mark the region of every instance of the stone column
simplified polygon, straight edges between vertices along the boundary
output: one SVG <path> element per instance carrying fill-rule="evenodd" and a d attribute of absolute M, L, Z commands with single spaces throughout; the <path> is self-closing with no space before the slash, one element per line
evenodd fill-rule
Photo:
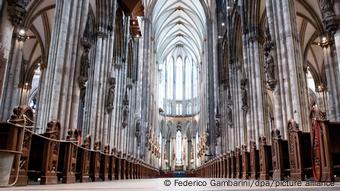
<path fill-rule="evenodd" d="M 266 122 L 267 115 L 265 111 L 265 98 L 264 94 L 265 90 L 264 78 L 262 49 L 263 37 L 262 31 L 260 28 L 258 11 L 259 13 L 260 1 L 258 0 L 252 1 L 241 1 L 242 13 L 243 30 L 244 34 L 242 36 L 243 47 L 244 69 L 240 82 L 241 82 L 241 96 L 242 110 L 246 113 L 247 123 L 246 125 L 250 128 L 248 135 L 251 141 L 255 141 L 258 144 L 259 137 L 264 135 L 264 130 L 268 124 Z M 243 144 L 249 145 L 249 142 Z"/>
<path fill-rule="evenodd" d="M 78 85 L 75 80 L 78 66 L 79 50 L 79 41 L 85 26 L 84 15 L 87 14 L 89 4 L 89 0 L 79 1 L 69 1 L 57 0 L 56 3 L 54 25 L 51 40 L 51 46 L 49 50 L 48 61 L 45 78 L 42 85 L 43 89 L 41 89 L 39 103 L 36 127 L 40 129 L 40 133 L 44 132 L 47 122 L 53 120 L 59 120 L 62 128 L 61 131 L 62 138 L 66 138 L 66 128 L 76 128 L 71 126 L 73 121 L 77 121 L 78 120 L 70 117 L 71 111 L 77 111 L 78 107 L 73 104 L 73 97 L 77 97 L 79 93 L 79 87 L 73 87 Z M 77 107 L 73 109 L 72 107 Z"/>
<path fill-rule="evenodd" d="M 327 113 L 327 118 L 332 121 L 339 121 L 340 119 L 340 78 L 336 57 L 335 47 L 332 41 L 322 41 L 321 45 L 323 50 L 324 55 L 325 73 L 326 71 L 327 87 L 328 97 L 327 102 L 328 100 L 328 106 L 326 111 Z M 324 89 L 322 84 L 320 84 L 318 88 L 319 88 L 320 93 L 324 93 Z"/>
<path fill-rule="evenodd" d="M 21 70 L 23 66 L 23 56 L 22 49 L 24 44 L 25 38 L 25 36 L 22 36 L 18 34 L 14 34 L 13 41 L 12 51 L 10 55 L 9 62 L 7 69 L 4 86 L 4 93 L 1 100 L 1 109 L 0 111 L 1 121 L 6 121 L 10 116 L 12 112 L 12 109 L 19 105 L 22 93 L 22 88 L 24 87 L 19 88 L 21 77 Z"/>
<path fill-rule="evenodd" d="M 117 91 L 116 85 L 117 81 L 115 71 L 113 67 L 113 56 L 115 48 L 114 39 L 115 38 L 113 25 L 114 25 L 116 11 L 116 1 L 105 0 L 98 4 L 97 9 L 97 23 L 95 41 L 92 49 L 93 51 L 91 55 L 92 62 L 91 62 L 89 78 L 86 89 L 86 104 L 85 113 L 86 117 L 84 121 L 84 126 L 88 128 L 88 132 L 92 136 L 94 140 L 91 146 L 93 148 L 95 142 L 102 142 L 101 147 L 109 146 L 116 150 L 114 142 L 119 137 L 113 134 L 115 129 L 113 124 L 117 121 L 114 117 L 114 113 L 117 109 L 116 103 Z"/>
<path fill-rule="evenodd" d="M 24 1 L 20 0 L 11 0 L 13 1 L 4 2 L 0 2 L 2 10 L 0 9 L 1 13 L 0 34 L 0 96 L 1 100 L 0 105 L 0 121 L 7 120 L 9 116 L 12 112 L 12 109 L 19 104 L 19 92 L 18 88 L 20 77 L 20 72 L 22 60 L 22 52 L 21 50 L 23 46 L 25 38 L 25 30 L 21 27 L 26 11 L 25 9 L 28 3 Z M 13 30 L 15 30 L 15 34 L 13 36 Z M 21 33 L 19 36 L 19 32 Z"/>
<path fill-rule="evenodd" d="M 143 40 L 144 45 L 142 53 L 143 55 L 143 65 L 141 73 L 142 73 L 142 87 L 141 114 L 141 127 L 142 125 L 141 132 L 141 159 L 145 159 L 146 155 L 145 154 L 148 150 L 147 145 L 147 141 L 146 136 L 148 129 L 148 113 L 151 111 L 148 111 L 148 106 L 149 104 L 148 97 L 150 93 L 148 90 L 149 82 L 149 71 L 150 63 L 149 61 L 152 54 L 151 45 L 151 23 L 149 19 L 150 18 L 145 18 L 144 21 L 144 33 L 143 37 L 144 41 Z M 169 156 L 169 158 L 169 164 L 171 161 Z"/>
<path fill-rule="evenodd" d="M 339 64 L 340 56 L 340 29 L 339 25 L 340 21 L 340 1 L 338 0 L 331 1 L 327 0 L 319 0 L 320 10 L 320 11 L 322 15 L 322 19 L 325 29 L 334 36 L 335 45 L 336 49 L 336 57 Z M 340 68 L 338 63 L 338 70 L 340 73 Z"/>
<path fill-rule="evenodd" d="M 332 121 L 339 121 L 340 119 L 340 72 L 340 29 L 339 25 L 340 21 L 340 0 L 331 1 L 323 0 L 319 0 L 320 8 L 322 15 L 322 19 L 324 26 L 328 33 L 329 34 L 324 34 L 321 38 L 320 45 L 323 47 L 325 68 L 327 80 L 328 101 L 328 105 L 327 118 Z"/>
<path fill-rule="evenodd" d="M 267 0 L 266 5 L 267 15 L 270 33 L 273 38 L 274 45 L 277 56 L 275 61 L 278 63 L 279 73 L 279 78 L 278 82 L 282 88 L 282 101 L 281 107 L 284 113 L 282 126 L 275 127 L 281 131 L 284 140 L 287 138 L 287 124 L 289 119 L 295 119 L 301 126 L 303 130 L 308 129 L 308 104 L 306 83 L 301 54 L 301 49 L 297 30 L 296 17 L 296 13 L 293 0 L 281 1 Z M 280 119 L 275 119 L 277 124 L 280 122 Z"/>

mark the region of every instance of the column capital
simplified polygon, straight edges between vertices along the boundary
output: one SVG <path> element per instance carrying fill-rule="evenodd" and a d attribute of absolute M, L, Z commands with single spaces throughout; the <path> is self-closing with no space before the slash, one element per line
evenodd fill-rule
<path fill-rule="evenodd" d="M 336 15 L 333 8 L 335 3 L 329 0 L 319 0 L 320 9 L 322 16 L 322 21 L 326 30 L 329 32 L 334 34 L 338 29 L 339 27 L 339 19 Z"/>
<path fill-rule="evenodd" d="M 264 37 L 263 32 L 260 28 L 256 26 L 253 26 L 246 29 L 246 33 L 248 36 L 248 41 L 251 42 L 257 41 L 261 43 L 264 42 Z"/>
<path fill-rule="evenodd" d="M 321 41 L 316 44 L 320 46 L 322 46 L 320 47 L 325 48 L 334 44 L 334 38 L 333 34 L 329 33 L 327 34 L 325 34 L 320 37 L 321 40 L 319 40 Z"/>
<path fill-rule="evenodd" d="M 107 33 L 103 30 L 97 30 L 96 35 L 98 38 L 103 38 L 107 37 Z"/>
<path fill-rule="evenodd" d="M 24 42 L 29 38 L 25 33 L 19 32 L 22 30 L 24 29 L 22 29 L 18 32 L 14 32 L 13 35 L 13 37 L 20 42 Z"/>
<path fill-rule="evenodd" d="M 7 8 L 9 19 L 14 27 L 15 25 L 16 27 L 21 25 L 24 19 L 24 17 L 26 13 L 26 6 L 29 4 L 30 0 L 7 0 L 8 4 L 8 8 Z"/>

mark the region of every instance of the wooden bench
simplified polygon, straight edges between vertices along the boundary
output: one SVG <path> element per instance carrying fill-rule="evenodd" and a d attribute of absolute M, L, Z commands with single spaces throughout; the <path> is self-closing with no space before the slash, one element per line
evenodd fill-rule
<path fill-rule="evenodd" d="M 36 135 L 33 135 L 32 138 L 31 146 L 30 155 L 28 166 L 28 176 L 29 180 L 36 182 L 37 182 L 39 178 L 40 180 L 42 168 L 43 156 L 44 153 L 42 152 L 44 148 L 44 139 Z"/>
<path fill-rule="evenodd" d="M 100 166 L 100 178 L 104 181 L 109 180 L 110 161 L 110 157 L 109 153 L 110 149 L 109 145 L 106 145 L 104 148 L 104 153 L 101 153 Z"/>
<path fill-rule="evenodd" d="M 81 182 L 89 182 L 90 180 L 90 164 L 91 154 L 90 149 L 91 141 L 91 137 L 88 135 L 85 140 L 83 144 L 77 150 L 77 154 L 76 173 L 76 179 L 80 181 Z"/>
<path fill-rule="evenodd" d="M 90 165 L 90 177 L 92 181 L 99 181 L 100 179 L 100 152 L 101 142 L 97 141 L 94 145 L 94 151 L 89 151 L 91 152 Z"/>
<path fill-rule="evenodd" d="M 116 162 L 115 168 L 116 166 L 115 170 L 116 168 L 116 180 L 118 180 L 122 179 L 122 172 L 121 174 L 122 169 L 122 165 L 121 152 L 120 151 L 116 152 L 117 154 L 117 156 L 115 160 Z M 142 168 L 141 171 L 141 176 L 143 172 L 142 173 Z"/>
<path fill-rule="evenodd" d="M 259 153 L 259 160 L 260 178 L 262 180 L 268 180 L 271 175 L 272 167 L 272 151 L 271 146 L 267 144 L 266 137 L 262 136 L 259 141 L 260 142 Z"/>
<path fill-rule="evenodd" d="M 220 178 L 226 178 L 227 176 L 227 154 L 225 153 L 224 152 L 221 158 L 222 162 L 221 161 L 221 165 L 222 171 L 221 169 L 222 173 L 221 175 L 222 177 Z"/>
<path fill-rule="evenodd" d="M 128 155 L 127 160 L 128 165 L 126 166 L 128 166 L 127 171 L 127 176 L 128 174 L 127 178 L 129 179 L 133 179 L 133 162 L 132 164 L 133 159 L 131 155 Z"/>
<path fill-rule="evenodd" d="M 235 158 L 236 164 L 235 162 L 236 170 L 236 178 L 238 179 L 242 178 L 242 159 L 241 152 L 240 148 L 236 148 L 235 151 Z"/>
<path fill-rule="evenodd" d="M 236 156 L 234 151 L 231 151 L 230 154 L 230 166 L 231 164 L 230 169 L 230 175 L 231 177 L 229 178 L 236 178 Z"/>
<path fill-rule="evenodd" d="M 60 142 L 52 140 L 59 140 L 60 122 L 52 121 L 47 124 L 47 128 L 45 133 L 40 136 L 33 134 L 32 139 L 30 153 L 30 157 L 28 165 L 28 176 L 30 180 L 37 181 L 40 177 L 40 184 L 58 184 L 58 178 L 57 176 L 58 172 L 58 161 L 60 146 Z"/>
<path fill-rule="evenodd" d="M 58 163 L 58 171 L 61 172 L 58 176 L 59 181 L 61 179 L 63 184 L 64 183 L 75 183 L 76 181 L 76 177 L 77 155 L 78 151 L 77 140 L 79 133 L 77 129 L 69 129 L 67 133 L 68 133 L 66 140 L 70 142 L 62 142 L 60 143 L 60 147 Z"/>
<path fill-rule="evenodd" d="M 9 122 L 4 122 L 0 123 L 0 148 L 1 152 L 9 152 L 14 154 L 14 158 L 11 172 L 9 182 L 10 184 L 14 182 L 17 176 L 16 186 L 21 185 L 19 186 L 27 185 L 28 181 L 27 173 L 28 169 L 28 162 L 30 153 L 31 141 L 32 134 L 30 132 L 33 127 L 33 123 L 34 116 L 33 112 L 31 108 L 27 106 L 20 106 L 13 109 L 13 113 L 10 117 Z"/>
<path fill-rule="evenodd" d="M 119 166 L 117 158 L 118 158 L 117 155 L 116 147 L 115 149 L 114 147 L 111 151 L 111 155 L 112 155 L 110 159 L 111 166 L 110 169 L 111 172 L 110 175 L 111 180 L 115 180 L 118 179 L 118 166 Z"/>
<path fill-rule="evenodd" d="M 231 178 L 232 177 L 231 172 L 231 157 L 230 152 L 227 152 L 226 157 L 226 168 L 225 166 L 226 170 L 226 178 Z"/>
<path fill-rule="evenodd" d="M 250 154 L 247 150 L 247 146 L 246 145 L 242 145 L 242 179 L 248 179 L 250 176 L 250 170 L 249 172 L 250 166 Z"/>
<path fill-rule="evenodd" d="M 334 181 L 334 175 L 339 176 L 340 166 L 340 122 L 329 122 L 326 118 L 325 112 L 322 112 L 315 107 L 311 112 L 310 116 L 311 126 L 311 138 L 312 158 L 312 162 L 314 179 L 318 181 Z"/>
<path fill-rule="evenodd" d="M 288 141 L 281 138 L 280 132 L 277 128 L 272 131 L 272 157 L 273 173 L 273 177 L 272 175 L 273 180 L 284 180 L 284 179 L 289 177 L 290 171 L 289 160 Z"/>
<path fill-rule="evenodd" d="M 256 179 L 258 178 L 260 173 L 259 162 L 259 151 L 256 147 L 256 142 L 254 141 L 250 141 L 250 173 L 250 179 Z"/>
<path fill-rule="evenodd" d="M 298 125 L 294 120 L 290 120 L 288 123 L 288 130 L 289 150 L 290 174 L 290 179 L 293 180 L 305 180 L 307 176 L 308 177 L 312 177 L 311 166 L 312 168 L 311 159 L 311 146 L 310 133 L 308 132 L 303 132 L 299 129 Z"/>

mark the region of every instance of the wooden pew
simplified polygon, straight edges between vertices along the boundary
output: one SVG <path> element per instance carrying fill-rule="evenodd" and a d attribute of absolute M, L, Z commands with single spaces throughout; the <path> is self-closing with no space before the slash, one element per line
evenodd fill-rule
<path fill-rule="evenodd" d="M 281 138 L 280 132 L 277 128 L 272 131 L 272 154 L 273 174 L 273 180 L 282 180 L 286 177 L 288 177 L 290 172 L 289 159 L 288 145 L 288 141 Z"/>
<path fill-rule="evenodd" d="M 235 153 L 236 152 L 232 151 L 230 153 L 230 163 L 231 161 L 230 166 L 231 164 L 230 169 L 230 173 L 231 177 L 229 178 L 236 178 L 236 160 Z"/>
<path fill-rule="evenodd" d="M 111 180 L 115 180 L 116 178 L 116 162 L 115 149 L 112 149 L 111 152 L 110 162 L 109 171 L 109 179 Z"/>
<path fill-rule="evenodd" d="M 52 140 L 59 140 L 60 122 L 52 121 L 47 124 L 47 128 L 45 133 L 41 136 L 33 134 L 32 139 L 32 143 L 30 153 L 30 157 L 28 167 L 28 176 L 31 180 L 36 181 L 40 179 L 40 184 L 58 184 L 58 179 L 57 175 L 58 171 L 58 159 L 60 146 L 60 142 Z"/>
<path fill-rule="evenodd" d="M 288 130 L 289 150 L 290 174 L 290 179 L 293 180 L 305 180 L 305 176 L 310 177 L 312 176 L 311 171 L 311 149 L 310 133 L 300 131 L 298 125 L 294 120 L 290 120 L 288 123 Z"/>
<path fill-rule="evenodd" d="M 213 177 L 214 175 L 214 170 L 213 166 L 214 162 L 213 160 L 210 160 L 209 165 L 209 177 Z"/>
<path fill-rule="evenodd" d="M 76 144 L 77 144 L 77 140 L 79 133 L 77 129 L 69 129 L 67 133 L 68 133 L 66 140 L 69 142 L 62 142 L 60 143 L 60 147 L 58 163 L 58 172 L 62 172 L 58 174 L 58 179 L 62 179 L 62 183 L 75 183 L 76 181 L 76 170 L 77 156 L 78 148 Z"/>
<path fill-rule="evenodd" d="M 247 146 L 246 145 L 242 145 L 242 179 L 248 179 L 249 177 L 250 162 L 249 160 L 250 154 L 247 150 Z"/>
<path fill-rule="evenodd" d="M 259 162 L 259 152 L 256 147 L 256 142 L 254 141 L 250 141 L 250 173 L 250 179 L 256 179 L 258 178 L 260 173 Z"/>
<path fill-rule="evenodd" d="M 122 172 L 121 174 L 122 169 L 121 154 L 120 150 L 118 153 L 117 151 L 116 166 L 115 164 L 116 168 L 116 176 L 117 174 L 116 179 L 118 180 L 122 179 Z M 143 173 L 142 170 L 141 168 L 141 173 Z"/>
<path fill-rule="evenodd" d="M 126 179 L 126 155 L 127 154 L 123 153 L 122 152 L 120 161 L 121 163 L 121 168 L 122 166 L 121 171 L 121 179 Z"/>
<path fill-rule="evenodd" d="M 211 177 L 215 178 L 217 173 L 216 160 L 216 158 L 214 158 L 213 160 L 212 158 L 210 165 L 211 173 Z"/>
<path fill-rule="evenodd" d="M 75 174 L 75 167 L 73 170 L 73 165 L 76 165 L 76 157 L 77 153 L 73 153 L 74 151 L 76 152 L 77 150 L 76 146 L 74 145 L 70 142 L 61 142 L 60 145 L 58 160 L 58 168 L 57 173 L 58 177 L 58 181 L 60 181 L 64 183 L 75 183 L 76 179 Z"/>
<path fill-rule="evenodd" d="M 41 176 L 43 157 L 44 153 L 42 152 L 44 148 L 44 139 L 36 135 L 32 135 L 32 140 L 31 145 L 30 156 L 28 164 L 28 179 L 31 181 L 38 182 Z"/>
<path fill-rule="evenodd" d="M 238 179 L 242 178 L 242 159 L 241 152 L 240 148 L 236 148 L 235 151 L 236 168 L 236 178 Z"/>
<path fill-rule="evenodd" d="M 138 158 L 138 162 L 137 160 L 138 163 L 137 168 L 137 179 L 142 179 L 141 165 L 141 162 Z"/>
<path fill-rule="evenodd" d="M 220 178 L 226 178 L 227 176 L 227 174 L 226 170 L 227 166 L 226 162 L 227 158 L 226 160 L 227 157 L 225 153 L 223 153 L 222 158 L 222 168 L 221 166 L 222 170 L 222 177 Z"/>
<path fill-rule="evenodd" d="M 219 176 L 217 177 L 222 178 L 224 173 L 223 170 L 224 165 L 223 160 L 223 156 L 222 154 L 219 158 Z"/>
<path fill-rule="evenodd" d="M 272 159 L 271 146 L 269 145 L 267 145 L 266 137 L 262 136 L 261 135 L 259 142 L 260 142 L 259 155 L 259 159 L 260 175 L 260 179 L 263 180 L 269 180 L 270 174 L 271 169 L 272 171 Z"/>
<path fill-rule="evenodd" d="M 90 150 L 91 142 L 91 137 L 88 135 L 85 140 L 83 144 L 76 150 L 78 151 L 77 156 L 77 165 L 76 170 L 77 168 L 76 178 L 81 182 L 89 182 L 90 180 L 90 164 L 91 154 Z"/>
<path fill-rule="evenodd" d="M 57 172 L 59 151 L 60 147 L 60 143 L 57 141 L 53 141 L 46 139 L 44 139 L 43 161 L 41 179 L 41 184 L 57 184 Z M 60 123 L 55 121 L 50 121 L 47 125 L 46 133 L 43 134 L 43 136 L 53 140 L 60 140 Z M 42 151 L 37 151 L 40 152 Z"/>
<path fill-rule="evenodd" d="M 131 168 L 131 174 L 132 172 L 131 177 L 132 179 L 136 179 L 136 161 L 134 157 L 131 157 L 131 164 L 132 168 L 131 166 L 132 170 Z"/>
<path fill-rule="evenodd" d="M 128 163 L 128 179 L 133 179 L 133 176 L 134 172 L 132 171 L 134 171 L 133 167 L 134 169 L 133 164 L 134 166 L 133 162 L 134 160 L 132 156 L 130 155 L 129 154 L 127 159 Z"/>
<path fill-rule="evenodd" d="M 226 174 L 226 178 L 231 178 L 231 161 L 230 152 L 227 152 L 226 155 L 226 168 L 225 166 L 226 170 L 225 168 Z"/>
<path fill-rule="evenodd" d="M 109 156 L 110 147 L 111 146 L 107 145 L 105 146 L 104 147 L 104 153 L 101 153 L 100 156 L 101 157 L 100 160 L 100 178 L 104 181 L 109 180 L 110 161 L 110 154 Z"/>
<path fill-rule="evenodd" d="M 313 174 L 316 181 L 334 181 L 334 175 L 340 176 L 340 122 L 329 122 L 326 118 L 325 112 L 322 112 L 315 107 L 311 112 L 310 117 L 311 125 L 311 138 L 312 156 Z"/>
<path fill-rule="evenodd" d="M 13 113 L 10 118 L 10 122 L 12 124 L 6 123 L 0 123 L 0 145 L 0 149 L 8 149 L 20 151 L 20 146 L 22 143 L 22 149 L 20 155 L 16 155 L 14 159 L 9 183 L 13 183 L 18 175 L 17 180 L 15 184 L 17 186 L 23 186 L 28 184 L 28 178 L 27 174 L 28 170 L 28 165 L 30 153 L 31 144 L 32 136 L 33 123 L 34 115 L 32 109 L 28 106 L 19 106 L 13 110 Z M 19 139 L 21 138 L 23 132 L 23 140 Z M 17 127 L 11 124 L 20 125 Z M 18 127 L 21 126 L 25 126 L 25 132 L 23 127 Z M 18 165 L 19 161 L 19 169 L 17 169 Z M 16 128 L 20 129 L 15 130 Z"/>
<path fill-rule="evenodd" d="M 212 168 L 213 177 L 216 178 L 218 173 L 218 158 L 214 158 L 216 159 L 213 159 Z"/>
<path fill-rule="evenodd" d="M 91 151 L 90 168 L 90 177 L 92 181 L 99 181 L 100 179 L 100 151 L 101 143 L 100 141 L 96 141 L 94 145 L 94 151 Z"/>

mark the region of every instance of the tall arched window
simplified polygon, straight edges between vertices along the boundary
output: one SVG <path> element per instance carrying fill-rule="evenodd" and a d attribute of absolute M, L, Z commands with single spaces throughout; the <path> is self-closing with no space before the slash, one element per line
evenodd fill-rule
<path fill-rule="evenodd" d="M 29 96 L 29 105 L 33 110 L 35 112 L 37 108 L 38 95 L 40 79 L 41 77 L 41 73 L 40 64 L 38 64 L 38 68 L 35 70 L 34 75 L 32 79 L 31 90 L 31 94 Z"/>
<path fill-rule="evenodd" d="M 197 87 L 198 79 L 198 74 L 197 65 L 195 64 L 193 64 L 193 96 L 194 98 L 198 97 L 198 85 Z"/>
<path fill-rule="evenodd" d="M 181 57 L 178 57 L 176 61 L 176 87 L 175 92 L 176 90 L 176 100 L 183 100 L 183 61 Z"/>
<path fill-rule="evenodd" d="M 164 64 L 159 64 L 159 76 L 158 74 L 159 82 L 159 91 L 160 89 L 159 94 L 159 105 L 164 107 L 164 103 L 163 103 L 165 96 L 165 90 L 167 81 L 166 76 L 166 70 L 164 66 L 165 66 L 166 62 L 165 59 L 163 63 Z"/>
<path fill-rule="evenodd" d="M 169 58 L 171 59 L 168 59 L 167 66 L 167 79 L 168 77 L 167 82 L 167 98 L 170 99 L 172 98 L 173 92 L 173 67 L 174 63 L 173 62 L 173 58 Z"/>
<path fill-rule="evenodd" d="M 182 135 L 180 130 L 177 130 L 176 137 L 176 164 L 181 164 L 182 162 Z"/>
<path fill-rule="evenodd" d="M 307 69 L 306 76 L 307 84 L 308 88 L 310 88 L 314 93 L 316 90 L 315 82 L 311 73 L 309 67 Z"/>
<path fill-rule="evenodd" d="M 187 114 L 191 114 L 192 112 L 192 107 L 191 103 L 188 103 L 187 108 Z"/>
<path fill-rule="evenodd" d="M 185 99 L 187 100 L 191 99 L 192 83 L 192 66 L 190 60 L 191 59 L 186 58 L 185 65 Z"/>
<path fill-rule="evenodd" d="M 195 1 L 173 0 L 158 0 L 155 4 L 150 18 L 152 23 L 154 34 L 154 39 L 155 59 L 156 63 L 162 64 L 164 59 L 167 60 L 164 67 L 166 79 L 165 85 L 164 101 L 163 106 L 167 106 L 166 102 L 172 102 L 171 113 L 169 108 L 165 108 L 165 115 L 190 115 L 197 114 L 199 106 L 198 99 L 200 85 L 198 82 L 200 65 L 203 60 L 202 53 L 206 51 L 207 23 L 207 19 L 203 4 L 204 2 Z M 176 103 L 181 103 L 180 114 L 178 114 Z M 189 113 L 186 105 L 191 102 L 191 111 L 196 111 Z M 160 87 L 158 91 L 164 91 Z"/>

